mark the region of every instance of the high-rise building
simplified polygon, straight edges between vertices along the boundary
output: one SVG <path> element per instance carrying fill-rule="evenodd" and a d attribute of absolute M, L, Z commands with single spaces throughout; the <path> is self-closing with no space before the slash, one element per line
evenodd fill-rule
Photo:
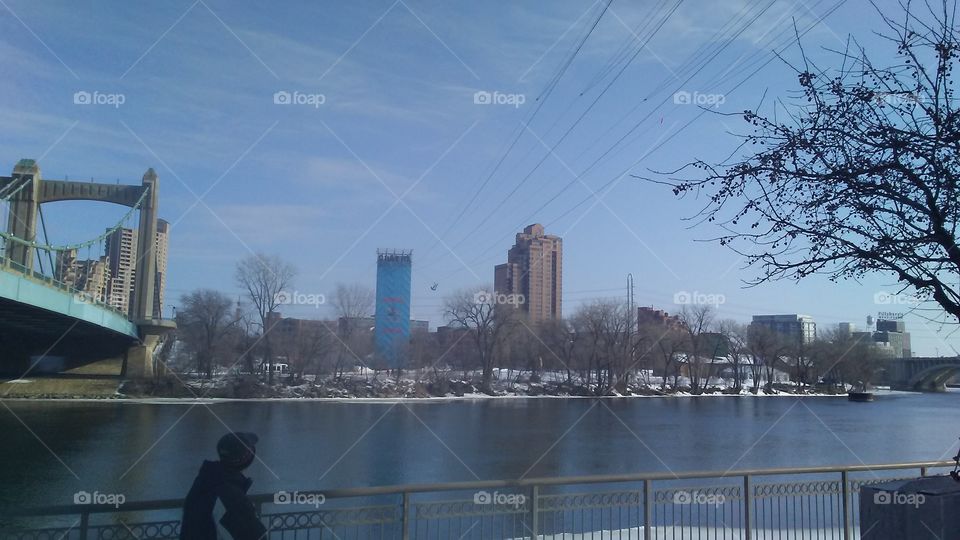
<path fill-rule="evenodd" d="M 54 278 L 62 283 L 83 294 L 85 298 L 91 301 L 106 302 L 109 282 L 109 260 L 107 256 L 92 260 L 78 260 L 76 248 L 57 252 L 54 271 Z"/>
<path fill-rule="evenodd" d="M 754 315 L 752 318 L 752 325 L 756 326 L 765 327 L 773 331 L 783 335 L 793 341 L 805 344 L 813 342 L 816 338 L 816 324 L 811 316 L 795 314 L 787 315 Z"/>
<path fill-rule="evenodd" d="M 683 330 L 685 327 L 678 315 L 671 315 L 665 311 L 649 307 L 642 306 L 637 308 L 636 321 L 638 331 L 645 326 L 661 326 L 675 330 Z"/>
<path fill-rule="evenodd" d="M 507 262 L 496 266 L 494 273 L 494 287 L 497 295 L 522 295 L 522 301 L 513 303 L 529 315 L 530 320 L 534 322 L 549 319 L 559 319 L 562 315 L 562 239 L 557 236 L 545 234 L 544 227 L 540 224 L 532 224 L 516 235 L 516 243 L 508 250 Z"/>
<path fill-rule="evenodd" d="M 105 250 L 110 262 L 110 269 L 107 304 L 124 313 L 129 313 L 134 283 L 138 237 L 135 229 L 119 228 L 108 235 L 105 241 Z"/>
<path fill-rule="evenodd" d="M 838 325 L 838 331 L 840 336 L 850 338 L 856 331 L 856 326 L 854 323 L 846 322 L 840 322 Z"/>
<path fill-rule="evenodd" d="M 130 313 L 135 282 L 137 262 L 138 229 L 120 228 L 108 235 L 105 241 L 105 249 L 109 263 L 109 282 L 106 300 L 109 305 L 125 313 Z M 155 251 L 156 260 L 155 313 L 158 317 L 164 304 L 167 268 L 169 233 L 169 223 L 158 218 Z"/>
<path fill-rule="evenodd" d="M 160 314 L 162 314 L 162 307 L 164 306 L 168 256 L 169 230 L 169 223 L 162 219 L 157 219 L 157 231 L 155 248 L 156 264 L 156 276 L 154 298 L 154 309 Z"/>
<path fill-rule="evenodd" d="M 412 252 L 404 250 L 378 250 L 375 321 L 374 326 L 374 338 L 377 357 L 392 368 L 400 368 L 405 360 L 410 338 L 410 312 L 412 257 Z"/>
<path fill-rule="evenodd" d="M 903 319 L 878 319 L 876 323 L 876 332 L 873 333 L 873 338 L 876 343 L 887 346 L 895 358 L 908 358 L 912 357 L 910 333 L 906 331 Z"/>

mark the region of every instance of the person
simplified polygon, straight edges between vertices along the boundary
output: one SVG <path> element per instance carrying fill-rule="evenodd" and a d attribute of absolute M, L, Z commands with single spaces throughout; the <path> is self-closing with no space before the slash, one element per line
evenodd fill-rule
<path fill-rule="evenodd" d="M 218 461 L 204 461 L 185 499 L 181 523 L 180 540 L 216 540 L 218 536 L 213 511 L 218 498 L 226 511 L 219 522 L 235 540 L 263 540 L 266 535 L 266 529 L 258 517 L 254 506 L 246 495 L 253 481 L 242 473 L 255 459 L 255 446 L 259 439 L 254 433 L 232 432 L 221 437 L 217 444 Z"/>

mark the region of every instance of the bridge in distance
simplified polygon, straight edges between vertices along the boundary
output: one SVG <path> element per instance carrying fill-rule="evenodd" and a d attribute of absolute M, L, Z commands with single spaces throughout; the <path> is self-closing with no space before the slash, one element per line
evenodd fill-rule
<path fill-rule="evenodd" d="M 162 337 L 175 326 L 172 321 L 162 319 L 157 294 L 155 237 L 157 230 L 159 191 L 159 179 L 152 168 L 144 174 L 140 185 L 127 185 L 42 179 L 38 163 L 30 159 L 21 159 L 10 176 L 0 176 L 0 202 L 6 203 L 9 209 L 6 231 L 1 233 L 4 248 L 0 263 L 0 371 L 20 377 L 27 375 L 45 359 L 57 359 L 66 367 L 103 359 L 121 359 L 125 376 L 129 378 L 147 377 L 153 374 L 153 353 Z M 38 215 L 42 221 L 41 205 L 70 200 L 100 201 L 121 205 L 139 213 L 137 264 L 129 312 L 123 312 L 68 285 L 37 269 L 38 253 L 52 254 L 79 246 L 92 245 L 101 239 L 96 239 L 69 246 L 54 246 L 37 242 Z"/>

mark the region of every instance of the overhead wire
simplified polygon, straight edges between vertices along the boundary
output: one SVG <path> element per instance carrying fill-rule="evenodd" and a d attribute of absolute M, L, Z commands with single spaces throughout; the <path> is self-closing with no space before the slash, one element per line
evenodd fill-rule
<path fill-rule="evenodd" d="M 562 78 L 577 55 L 581 51 L 584 44 L 593 32 L 608 9 L 613 0 L 607 0 L 599 14 L 583 37 L 547 84 L 544 90 L 537 98 L 537 104 L 529 116 L 528 120 L 519 124 L 511 141 L 492 169 L 459 212 L 455 213 L 454 217 L 462 217 L 465 213 L 477 199 L 480 194 L 497 172 L 525 132 L 525 126 L 530 124 L 535 118 Z M 449 224 L 424 254 L 424 258 L 440 243 L 442 238 L 446 237 L 459 219 L 451 219 Z"/>
<path fill-rule="evenodd" d="M 606 86 L 590 105 L 567 130 L 561 138 L 549 149 L 538 163 L 521 181 L 497 206 L 499 207 L 516 193 L 516 192 L 547 158 L 553 155 L 555 150 L 580 122 L 606 92 L 622 75 L 625 70 L 641 51 L 647 47 L 649 43 L 666 21 L 680 5 L 682 0 L 673 6 L 672 10 L 661 19 L 654 32 L 641 43 L 628 62 L 621 67 L 617 74 Z M 702 62 L 695 72 L 681 83 L 681 88 L 704 69 L 708 62 L 718 55 L 744 31 L 774 4 L 777 0 L 772 0 L 765 8 L 755 15 L 734 35 L 721 44 L 713 43 L 714 53 Z M 562 189 L 560 193 L 551 198 L 548 203 L 553 201 L 601 161 L 614 148 L 635 130 L 670 98 L 666 98 L 655 107 L 630 130 L 622 137 L 606 152 L 599 157 Z M 450 249 L 457 247 L 485 224 L 492 214 L 488 214 L 484 219 Z M 734 16 L 723 28 L 729 25 L 731 21 L 743 20 L 753 8 Z"/>
<path fill-rule="evenodd" d="M 699 114 L 667 138 L 645 153 L 641 159 L 634 162 L 621 172 L 613 177 L 593 193 L 600 193 L 616 181 L 624 176 L 649 154 L 658 149 L 678 135 L 708 111 L 702 110 Z M 563 193 L 575 184 L 586 171 L 590 170 L 598 161 L 596 159 L 586 170 L 563 187 L 560 191 L 539 207 L 518 226 L 521 226 L 555 200 Z M 785 50 L 789 45 L 778 50 L 774 50 L 765 61 L 725 94 L 730 94 L 749 80 Z M 822 20 L 837 10 L 847 0 L 841 0 L 799 34 L 800 38 L 810 31 Z M 474 259 L 468 264 L 475 264 L 485 259 L 488 252 L 514 233 L 510 232 L 502 237 L 484 251 L 479 258 Z M 562 214 L 563 217 L 595 196 L 592 192 L 590 195 Z M 463 268 L 459 268 L 443 279 L 448 278 L 460 272 Z M 611 148 L 615 148 L 625 137 L 621 137 Z M 641 122 L 651 115 L 648 113 Z M 635 131 L 636 125 L 631 131 Z M 657 107 L 662 106 L 663 102 Z M 608 154 L 610 149 L 604 155 Z"/>

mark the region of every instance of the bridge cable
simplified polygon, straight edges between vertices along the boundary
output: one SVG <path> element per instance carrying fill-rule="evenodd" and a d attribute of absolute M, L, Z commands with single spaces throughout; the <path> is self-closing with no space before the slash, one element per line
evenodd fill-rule
<path fill-rule="evenodd" d="M 135 211 L 139 210 L 150 191 L 149 186 L 143 193 L 138 200 L 122 218 L 116 224 L 94 239 L 74 244 L 70 244 L 58 246 L 47 244 L 39 244 L 35 241 L 26 240 L 4 231 L 0 231 L 0 238 L 22 245 L 38 249 L 52 251 L 65 251 L 73 249 L 79 249 L 97 244 L 121 228 L 132 215 Z"/>
<path fill-rule="evenodd" d="M 45 243 L 49 244 L 49 239 L 42 210 L 42 205 L 37 204 L 37 207 L 43 235 Z M 55 278 L 56 271 L 52 256 L 52 251 L 46 250 L 51 269 L 51 273 Z M 42 260 L 37 252 L 38 259 L 40 262 L 41 273 L 43 273 Z"/>

